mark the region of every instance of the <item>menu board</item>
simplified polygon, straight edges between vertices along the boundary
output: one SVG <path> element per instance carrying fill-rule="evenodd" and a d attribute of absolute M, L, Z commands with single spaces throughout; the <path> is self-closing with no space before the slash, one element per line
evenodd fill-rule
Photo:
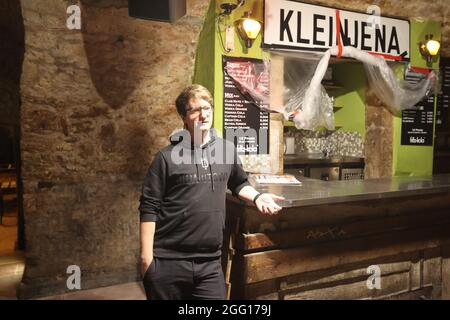
<path fill-rule="evenodd" d="M 407 109 L 402 111 L 402 119 L 401 142 L 402 145 L 410 145 L 431 146 L 433 142 L 434 105 L 435 101 L 435 97 L 433 96 L 426 97 L 415 105 L 416 109 Z M 425 76 L 422 73 L 408 71 L 405 75 L 405 80 L 413 83 L 419 81 Z"/>
<path fill-rule="evenodd" d="M 238 154 L 269 154 L 269 113 L 261 109 L 269 110 L 269 107 L 267 103 L 268 99 L 258 99 L 258 96 L 263 97 L 269 91 L 269 72 L 267 67 L 262 60 L 257 59 L 228 57 L 224 55 L 223 59 L 224 79 L 223 114 L 223 126 L 224 138 L 231 141 L 235 144 Z"/>
<path fill-rule="evenodd" d="M 436 131 L 449 131 L 450 127 L 449 119 L 450 91 L 450 58 L 440 57 L 440 72 L 441 90 L 437 97 L 436 116 Z"/>

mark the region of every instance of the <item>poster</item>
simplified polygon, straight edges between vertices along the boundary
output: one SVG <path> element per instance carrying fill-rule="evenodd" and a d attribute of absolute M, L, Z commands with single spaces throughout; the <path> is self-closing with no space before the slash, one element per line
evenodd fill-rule
<path fill-rule="evenodd" d="M 402 118 L 401 141 L 401 145 L 411 145 L 432 146 L 433 142 L 434 107 L 435 101 L 435 96 L 432 95 L 428 97 L 427 96 L 415 105 L 416 109 L 407 109 L 402 111 Z M 405 80 L 412 83 L 420 81 L 425 76 L 421 73 L 408 71 L 405 75 Z"/>
<path fill-rule="evenodd" d="M 449 116 L 450 94 L 450 58 L 441 57 L 440 62 L 441 90 L 437 98 L 436 117 L 436 131 L 449 131 Z"/>
<path fill-rule="evenodd" d="M 246 58 L 238 58 L 223 56 L 224 83 L 223 110 L 223 126 L 224 138 L 235 143 L 238 154 L 269 154 L 269 113 L 263 110 L 269 108 L 267 100 L 269 89 L 269 72 L 267 67 L 262 60 Z"/>

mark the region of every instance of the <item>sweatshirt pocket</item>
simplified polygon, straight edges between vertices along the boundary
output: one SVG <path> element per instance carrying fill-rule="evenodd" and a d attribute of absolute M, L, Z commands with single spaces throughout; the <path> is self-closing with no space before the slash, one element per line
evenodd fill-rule
<path fill-rule="evenodd" d="M 193 252 L 214 252 L 221 248 L 223 237 L 223 216 L 220 210 L 207 210 L 203 211 L 185 211 L 183 214 L 183 219 L 171 233 L 166 235 L 164 242 L 165 246 L 173 248 L 180 251 Z"/>

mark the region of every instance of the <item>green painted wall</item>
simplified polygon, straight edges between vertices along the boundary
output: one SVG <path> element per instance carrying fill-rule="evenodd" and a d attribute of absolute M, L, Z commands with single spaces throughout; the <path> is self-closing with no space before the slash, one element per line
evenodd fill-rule
<path fill-rule="evenodd" d="M 355 131 L 361 134 L 362 138 L 365 139 L 365 98 L 367 83 L 364 67 L 361 63 L 353 63 L 347 62 L 333 65 L 333 76 L 335 83 L 343 87 L 340 89 L 328 90 L 328 93 L 335 97 L 335 106 L 339 108 L 335 108 L 335 123 L 336 129 L 344 131 Z"/>
<path fill-rule="evenodd" d="M 223 24 L 219 26 L 216 22 L 215 53 L 215 57 L 214 71 L 216 75 L 214 82 L 214 90 L 215 94 L 214 99 L 215 106 L 214 115 L 214 126 L 221 135 L 223 127 L 223 74 L 222 57 L 224 56 L 243 57 L 262 59 L 269 59 L 271 55 L 261 49 L 262 30 L 250 49 L 246 48 L 243 42 L 238 34 L 235 22 L 243 16 L 246 11 L 252 11 L 252 17 L 262 22 L 263 20 L 263 9 L 262 2 L 257 0 L 244 1 L 246 2 L 243 6 L 233 11 L 232 14 L 223 20 Z M 221 40 L 219 32 L 220 32 L 224 41 L 225 41 L 225 24 L 230 24 L 235 26 L 234 42 L 235 46 L 235 50 L 231 52 L 227 53 L 222 46 Z M 218 15 L 222 11 L 219 5 L 230 1 L 225 0 L 223 1 L 217 1 L 216 12 Z"/>
<path fill-rule="evenodd" d="M 242 17 L 246 11 L 251 11 L 253 18 L 263 21 L 263 11 L 262 2 L 257 0 L 246 1 L 243 6 L 233 11 L 232 14 L 222 19 L 220 25 L 217 20 L 217 17 L 222 11 L 220 4 L 230 2 L 226 0 L 213 1 L 211 2 L 206 15 L 204 26 L 201 32 L 197 50 L 193 82 L 201 84 L 208 88 L 214 95 L 214 121 L 213 125 L 217 130 L 219 135 L 222 135 L 223 123 L 223 77 L 222 56 L 246 57 L 262 59 L 270 59 L 270 54 L 261 50 L 261 38 L 262 30 L 250 49 L 246 48 L 237 31 L 236 25 L 236 21 Z M 225 29 L 226 25 L 233 25 L 235 28 L 234 38 L 235 50 L 231 52 L 226 52 L 222 45 L 222 38 L 225 43 Z"/>
<path fill-rule="evenodd" d="M 434 59 L 431 65 L 427 66 L 426 60 L 421 54 L 419 48 L 419 42 L 424 41 L 426 34 L 432 34 L 435 40 L 441 41 L 441 23 L 437 21 L 412 19 L 410 22 L 411 36 L 410 44 L 411 50 L 411 65 L 415 67 L 434 69 L 439 69 L 439 55 Z"/>
<path fill-rule="evenodd" d="M 214 46 L 216 34 L 215 33 L 215 1 L 211 1 L 205 19 L 203 27 L 199 36 L 194 69 L 194 74 L 192 82 L 203 85 L 214 95 L 214 66 L 215 62 L 214 57 Z"/>
<path fill-rule="evenodd" d="M 401 175 L 416 176 L 431 175 L 433 171 L 434 144 L 431 146 L 417 146 L 401 145 L 401 116 L 395 116 L 393 126 L 393 175 L 397 176 Z M 427 68 L 426 61 L 419 52 L 419 42 L 425 39 L 425 34 L 433 34 L 433 38 L 440 41 L 441 39 L 441 23 L 434 21 L 427 21 L 411 20 L 411 66 L 423 68 Z M 437 70 L 439 65 L 439 59 L 435 59 L 431 67 Z M 404 67 L 397 69 L 399 78 L 403 78 Z M 435 101 L 434 114 L 436 114 L 436 103 Z M 433 128 L 433 139 L 435 135 L 434 128 Z"/>

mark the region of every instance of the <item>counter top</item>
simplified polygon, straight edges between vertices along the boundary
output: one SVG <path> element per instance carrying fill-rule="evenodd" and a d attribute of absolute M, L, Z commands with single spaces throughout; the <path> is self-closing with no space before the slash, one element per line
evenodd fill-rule
<path fill-rule="evenodd" d="M 278 185 L 258 184 L 249 178 L 251 184 L 260 192 L 266 192 L 281 195 L 287 199 L 279 204 L 284 207 L 291 207 L 338 203 L 399 197 L 429 194 L 446 192 L 450 192 L 450 174 L 439 175 L 420 177 L 400 176 L 396 177 L 375 179 L 357 180 L 324 181 L 302 177 L 297 177 L 298 180 L 302 182 L 302 185 Z"/>

